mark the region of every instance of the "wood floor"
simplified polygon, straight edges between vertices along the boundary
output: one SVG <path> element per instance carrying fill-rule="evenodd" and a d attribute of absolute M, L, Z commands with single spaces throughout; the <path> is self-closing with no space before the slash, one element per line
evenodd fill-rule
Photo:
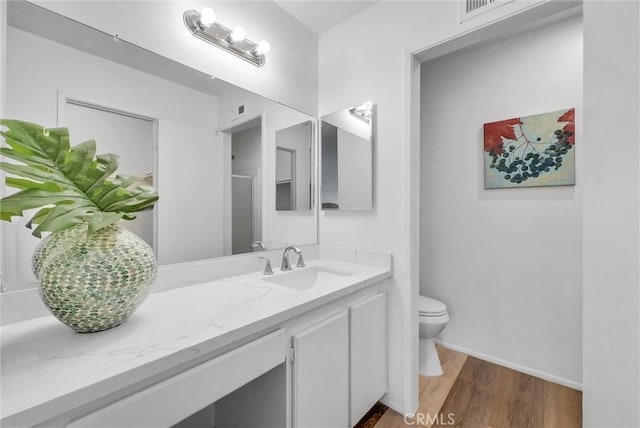
<path fill-rule="evenodd" d="M 407 426 L 489 428 L 565 428 L 582 427 L 581 392 L 546 381 L 438 346 L 444 374 L 438 377 L 420 377 L 419 407 L 415 418 L 406 418 L 390 409 L 377 407 L 356 426 L 360 428 L 394 428 Z"/>

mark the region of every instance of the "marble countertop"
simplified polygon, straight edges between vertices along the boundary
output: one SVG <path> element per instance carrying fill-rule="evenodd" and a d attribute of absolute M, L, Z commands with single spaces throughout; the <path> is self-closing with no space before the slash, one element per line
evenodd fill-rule
<path fill-rule="evenodd" d="M 44 317 L 2 326 L 1 404 L 0 419 L 3 425 L 30 425 L 41 422 L 191 361 L 199 355 L 209 353 L 266 329 L 272 328 L 286 320 L 391 276 L 390 269 L 326 260 L 313 260 L 307 267 L 322 266 L 351 271 L 353 275 L 304 290 L 292 289 L 261 280 L 266 277 L 258 272 L 151 294 L 124 325 L 103 332 L 88 334 L 78 334 L 51 316 Z M 277 272 L 274 276 L 290 274 Z"/>

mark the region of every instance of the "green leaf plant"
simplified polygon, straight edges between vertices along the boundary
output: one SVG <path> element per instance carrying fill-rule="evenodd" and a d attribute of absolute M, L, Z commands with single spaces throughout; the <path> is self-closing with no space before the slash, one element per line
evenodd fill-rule
<path fill-rule="evenodd" d="M 96 142 L 92 140 L 70 147 L 68 128 L 54 128 L 48 129 L 36 124 L 15 120 L 0 119 L 0 134 L 4 137 L 6 144 L 0 151 L 3 156 L 16 162 L 0 162 L 0 168 L 12 176 L 6 176 L 6 185 L 21 190 L 0 200 L 0 220 L 11 222 L 14 216 L 22 217 L 26 210 L 39 209 L 27 224 L 34 236 L 41 237 L 42 232 L 57 232 L 74 226 L 88 220 L 88 233 L 91 234 L 122 219 L 135 220 L 135 212 L 151 209 L 159 197 L 157 191 L 153 187 L 135 184 L 136 178 L 114 174 L 118 166 L 118 157 L 113 154 L 96 155 Z"/>

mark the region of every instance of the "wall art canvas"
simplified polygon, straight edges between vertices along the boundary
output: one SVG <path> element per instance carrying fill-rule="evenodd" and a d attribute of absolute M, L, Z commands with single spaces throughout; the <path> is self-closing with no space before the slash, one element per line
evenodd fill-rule
<path fill-rule="evenodd" d="M 484 129 L 484 171 L 485 189 L 521 187 L 556 186 L 575 185 L 575 109 L 571 108 L 553 112 L 509 119 L 485 124 Z"/>

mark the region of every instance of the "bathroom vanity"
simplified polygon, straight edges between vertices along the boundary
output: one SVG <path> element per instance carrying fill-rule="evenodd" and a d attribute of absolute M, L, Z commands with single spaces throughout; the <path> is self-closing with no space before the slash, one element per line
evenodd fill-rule
<path fill-rule="evenodd" d="M 391 276 L 390 256 L 378 255 L 374 263 L 372 257 L 360 257 L 360 264 L 320 259 L 309 261 L 306 267 L 267 276 L 257 272 L 152 294 L 124 325 L 96 334 L 77 334 L 49 315 L 3 326 L 2 426 L 70 426 L 74 427 L 205 426 L 353 426 L 385 392 L 387 387 L 387 297 L 382 280 Z"/>
<path fill-rule="evenodd" d="M 7 6 L 7 93 L 3 98 L 6 116 L 51 127 L 68 127 L 72 146 L 93 138 L 100 153 L 117 153 L 121 160 L 119 172 L 158 188 L 161 203 L 125 225 L 151 245 L 159 262 L 158 276 L 152 293 L 124 325 L 103 332 L 80 335 L 57 321 L 40 303 L 30 259 L 39 241 L 24 228 L 27 218 L 4 225 L 1 260 L 2 354 L 0 424 L 4 427 L 20 426 L 123 427 L 260 427 L 353 426 L 386 391 L 388 382 L 387 297 L 385 278 L 391 277 L 391 255 L 327 249 L 318 245 L 319 187 L 318 119 L 313 116 L 257 94 L 127 41 L 126 35 L 107 33 L 28 1 L 12 1 Z M 336 164 L 334 179 L 341 174 L 340 209 L 372 209 L 371 169 L 366 169 L 364 188 L 345 178 Z M 343 122 L 336 122 L 336 152 L 372 162 L 371 139 L 338 138 L 338 126 L 347 129 Z M 275 256 L 293 244 L 303 249 L 307 266 L 281 273 Z M 179 18 L 180 33 L 188 37 L 185 46 L 208 58 L 210 47 L 191 37 Z M 257 255 L 271 257 L 275 274 L 265 276 Z M 371 121 L 348 114 L 348 119 L 371 131 Z M 347 194 L 363 197 L 365 204 L 349 204 Z M 47 57 L 47 67 L 33 66 L 33 59 Z"/>

